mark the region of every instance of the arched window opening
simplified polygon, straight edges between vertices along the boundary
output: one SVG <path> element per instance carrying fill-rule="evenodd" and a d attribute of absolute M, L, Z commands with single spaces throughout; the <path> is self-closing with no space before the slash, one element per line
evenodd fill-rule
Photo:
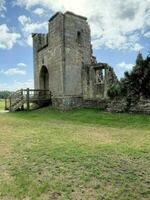
<path fill-rule="evenodd" d="M 42 66 L 40 74 L 40 89 L 47 90 L 49 90 L 49 76 L 48 69 L 44 66 Z"/>

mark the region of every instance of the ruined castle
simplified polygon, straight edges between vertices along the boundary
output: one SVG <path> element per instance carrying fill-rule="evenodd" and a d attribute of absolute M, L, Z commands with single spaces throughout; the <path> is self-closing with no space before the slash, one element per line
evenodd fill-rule
<path fill-rule="evenodd" d="M 107 99 L 107 90 L 113 83 L 117 81 L 117 78 L 113 70 L 108 64 L 102 63 L 97 63 L 96 58 L 92 54 L 91 38 L 90 29 L 86 17 L 80 16 L 70 12 L 63 13 L 59 12 L 50 18 L 48 25 L 48 33 L 46 34 L 32 33 L 33 41 L 34 67 L 34 83 L 35 89 L 39 89 L 50 90 L 52 95 L 52 106 L 62 109 L 68 109 L 85 105 L 92 105 L 98 102 L 101 102 Z"/>

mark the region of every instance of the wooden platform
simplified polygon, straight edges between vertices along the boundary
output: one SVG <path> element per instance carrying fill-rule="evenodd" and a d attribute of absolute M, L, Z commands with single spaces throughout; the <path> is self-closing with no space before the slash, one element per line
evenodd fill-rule
<path fill-rule="evenodd" d="M 7 98 L 5 100 L 5 110 L 9 110 L 11 112 L 16 111 L 21 109 L 21 110 L 25 109 L 25 104 L 26 106 L 26 110 L 30 111 L 30 107 L 31 103 L 34 104 L 39 105 L 37 106 L 41 107 L 45 105 L 51 104 L 51 96 L 52 96 L 50 91 L 48 90 L 35 89 L 31 89 L 27 88 L 28 89 L 22 89 L 17 91 L 12 94 Z"/>

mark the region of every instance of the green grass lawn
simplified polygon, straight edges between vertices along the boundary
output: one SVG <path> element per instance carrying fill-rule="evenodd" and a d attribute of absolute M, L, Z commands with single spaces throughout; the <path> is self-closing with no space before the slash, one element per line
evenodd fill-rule
<path fill-rule="evenodd" d="M 4 104 L 4 100 L 2 99 L 0 99 L 0 110 L 4 110 L 4 106 L 5 108 Z"/>
<path fill-rule="evenodd" d="M 60 112 L 54 109 L 48 108 L 45 108 L 29 112 L 7 113 L 0 113 L 0 193 L 0 199 L 5 200 L 77 200 L 145 200 L 150 198 L 150 175 L 149 171 L 150 167 L 150 116 L 146 115 L 115 114 L 107 113 L 93 109 L 86 109 L 74 110 L 66 112 Z"/>

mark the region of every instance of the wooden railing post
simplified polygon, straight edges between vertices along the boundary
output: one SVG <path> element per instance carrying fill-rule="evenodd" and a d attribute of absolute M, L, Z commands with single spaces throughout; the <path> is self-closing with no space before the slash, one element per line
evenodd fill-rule
<path fill-rule="evenodd" d="M 9 100 L 10 102 L 10 106 L 9 110 L 11 113 L 12 109 L 12 100 L 10 96 Z"/>
<path fill-rule="evenodd" d="M 21 101 L 23 101 L 23 89 L 21 89 Z M 21 110 L 24 110 L 24 102 L 21 107 Z"/>
<path fill-rule="evenodd" d="M 21 89 L 21 96 L 23 100 L 23 89 Z"/>
<path fill-rule="evenodd" d="M 5 98 L 5 110 L 7 110 L 7 98 Z"/>
<path fill-rule="evenodd" d="M 27 111 L 31 110 L 30 109 L 30 96 L 29 91 L 30 93 L 29 88 L 27 88 L 27 93 L 26 97 L 27 105 Z"/>

